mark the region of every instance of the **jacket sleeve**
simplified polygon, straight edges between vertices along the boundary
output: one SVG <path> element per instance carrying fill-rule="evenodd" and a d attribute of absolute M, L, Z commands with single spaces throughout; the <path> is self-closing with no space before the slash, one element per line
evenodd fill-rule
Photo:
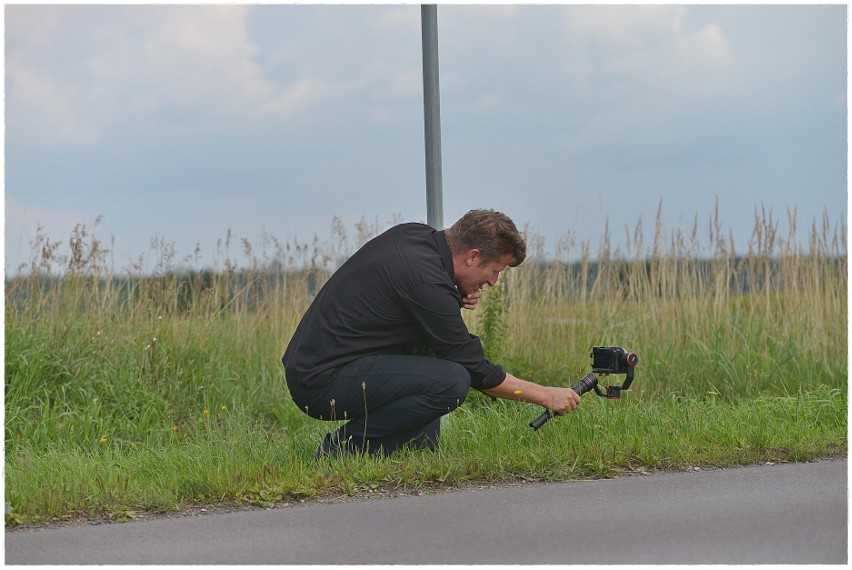
<path fill-rule="evenodd" d="M 471 376 L 471 387 L 482 390 L 492 388 L 502 383 L 506 375 L 501 366 L 490 362 L 485 357 L 480 340 L 469 332 L 460 312 L 460 298 L 457 290 L 445 283 L 424 283 L 402 296 L 402 301 L 426 344 L 432 347 L 438 357 L 457 362 L 467 369 Z"/>

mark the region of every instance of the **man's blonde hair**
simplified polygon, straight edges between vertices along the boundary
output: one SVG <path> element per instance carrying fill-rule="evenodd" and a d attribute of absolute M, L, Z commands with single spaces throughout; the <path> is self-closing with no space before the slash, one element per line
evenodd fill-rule
<path fill-rule="evenodd" d="M 457 221 L 444 232 L 451 250 L 454 254 L 472 249 L 479 249 L 484 261 L 489 262 L 494 261 L 508 254 L 512 256 L 508 265 L 516 268 L 526 257 L 526 245 L 523 238 L 510 218 L 504 214 L 490 209 L 477 209 L 470 211 Z"/>

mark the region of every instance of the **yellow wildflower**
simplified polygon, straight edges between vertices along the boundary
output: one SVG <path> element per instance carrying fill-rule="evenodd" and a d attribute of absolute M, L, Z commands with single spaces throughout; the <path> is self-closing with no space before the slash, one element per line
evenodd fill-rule
<path fill-rule="evenodd" d="M 207 416 L 209 415 L 209 411 L 208 409 L 204 409 L 202 412 L 203 416 Z"/>
<path fill-rule="evenodd" d="M 107 443 L 107 441 L 108 441 L 106 437 L 104 437 L 100 439 L 100 443 L 103 444 Z"/>
<path fill-rule="evenodd" d="M 222 405 L 220 409 L 224 412 L 227 411 L 227 407 L 226 405 Z"/>
<path fill-rule="evenodd" d="M 174 425 L 171 427 L 171 431 L 173 432 L 177 432 L 178 429 L 176 425 Z"/>

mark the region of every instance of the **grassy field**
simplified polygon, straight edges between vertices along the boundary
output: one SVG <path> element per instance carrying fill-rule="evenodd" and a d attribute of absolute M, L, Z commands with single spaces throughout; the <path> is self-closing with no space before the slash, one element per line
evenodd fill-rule
<path fill-rule="evenodd" d="M 845 227 L 814 222 L 806 246 L 799 245 L 792 229 L 780 237 L 777 221 L 757 216 L 751 244 L 739 254 L 712 217 L 707 224 L 708 244 L 699 244 L 697 227 L 663 236 L 658 219 L 653 240 L 643 244 L 641 224 L 628 233 L 628 244 L 615 251 L 606 235 L 594 257 L 586 244 L 565 238 L 546 262 L 533 235 L 527 263 L 508 271 L 502 285 L 488 292 L 480 309 L 465 314 L 471 329 L 482 337 L 489 356 L 519 376 L 546 384 L 571 385 L 588 371 L 590 346 L 622 345 L 641 355 L 635 382 L 621 401 L 607 401 L 589 394 L 577 411 L 534 432 L 527 425 L 541 409 L 518 403 L 494 402 L 474 392 L 444 427 L 440 452 L 405 452 L 387 459 L 313 460 L 319 438 L 333 426 L 307 418 L 290 402 L 279 357 L 312 295 L 336 264 L 375 231 L 359 224 L 354 242 L 337 225 L 338 244 L 328 245 L 280 244 L 266 237 L 258 253 L 243 239 L 244 265 L 227 258 L 217 272 L 175 271 L 171 247 L 161 242 L 151 258 L 120 273 L 108 266 L 105 246 L 85 228 L 77 228 L 64 249 L 38 236 L 30 266 L 5 285 L 5 468 L 6 522 L 11 525 L 74 517 L 126 519 L 142 511 L 169 511 L 194 503 L 245 503 L 263 505 L 324 494 L 354 494 L 382 487 L 411 489 L 476 481 L 549 480 L 610 476 L 621 472 L 805 460 L 847 453 L 847 260 Z M 141 266 L 154 267 L 153 275 L 139 277 Z"/>

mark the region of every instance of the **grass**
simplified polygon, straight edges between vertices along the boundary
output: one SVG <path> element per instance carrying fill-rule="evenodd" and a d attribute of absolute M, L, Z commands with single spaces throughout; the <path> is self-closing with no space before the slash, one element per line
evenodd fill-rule
<path fill-rule="evenodd" d="M 87 451 L 61 442 L 38 450 L 23 445 L 7 456 L 7 496 L 20 520 L 46 520 L 56 516 L 129 517 L 140 511 L 169 511 L 195 501 L 214 503 L 226 501 L 271 507 L 274 503 L 329 493 L 349 495 L 382 487 L 413 489 L 434 485 L 458 485 L 472 481 L 505 481 L 519 478 L 547 481 L 610 476 L 618 473 L 690 468 L 696 466 L 732 466 L 757 462 L 810 461 L 817 457 L 844 453 L 847 398 L 841 390 L 784 397 L 761 397 L 733 403 L 672 397 L 655 403 L 633 399 L 616 402 L 586 398 L 580 412 L 554 421 L 535 433 L 526 426 L 536 412 L 523 406 L 481 401 L 454 414 L 444 432 L 442 447 L 437 453 L 405 452 L 387 459 L 324 460 L 316 465 L 312 456 L 323 426 L 307 423 L 292 431 L 272 431 L 257 423 L 230 418 L 200 419 L 192 438 L 175 438 L 161 445 L 136 445 L 126 442 L 95 443 Z"/>
<path fill-rule="evenodd" d="M 109 267 L 107 249 L 87 228 L 77 227 L 66 250 L 38 235 L 30 264 L 6 284 L 5 415 L 6 521 L 10 525 L 73 517 L 124 519 L 143 511 L 170 511 L 194 503 L 247 503 L 269 507 L 277 502 L 324 494 L 354 494 L 381 487 L 406 488 L 516 479 L 555 480 L 610 476 L 619 472 L 803 460 L 847 453 L 847 269 L 845 226 L 815 220 L 804 248 L 795 235 L 795 212 L 789 213 L 786 236 L 772 216 L 760 211 L 747 253 L 737 254 L 715 218 L 708 219 L 709 248 L 697 241 L 698 226 L 666 235 L 658 218 L 652 243 L 643 244 L 641 221 L 628 236 L 626 251 L 610 247 L 607 234 L 594 261 L 588 245 L 566 237 L 546 263 L 536 236 L 530 236 L 531 256 L 522 266 L 508 271 L 501 288 L 489 291 L 479 311 L 464 312 L 472 331 L 481 335 L 491 357 L 521 377 L 548 384 L 571 385 L 587 372 L 592 345 L 622 345 L 641 355 L 635 382 L 620 402 L 586 396 L 579 410 L 534 432 L 526 425 L 541 411 L 525 404 L 491 401 L 475 393 L 449 418 L 438 453 L 405 452 L 384 460 L 314 461 L 312 452 L 330 425 L 307 418 L 290 402 L 279 357 L 312 295 L 334 266 L 380 228 L 360 223 L 353 241 L 338 222 L 334 225 L 335 244 L 281 244 L 266 235 L 259 252 L 243 239 L 244 267 L 231 259 L 226 239 L 223 265 L 212 272 L 174 268 L 172 247 L 162 242 L 122 274 Z"/>

